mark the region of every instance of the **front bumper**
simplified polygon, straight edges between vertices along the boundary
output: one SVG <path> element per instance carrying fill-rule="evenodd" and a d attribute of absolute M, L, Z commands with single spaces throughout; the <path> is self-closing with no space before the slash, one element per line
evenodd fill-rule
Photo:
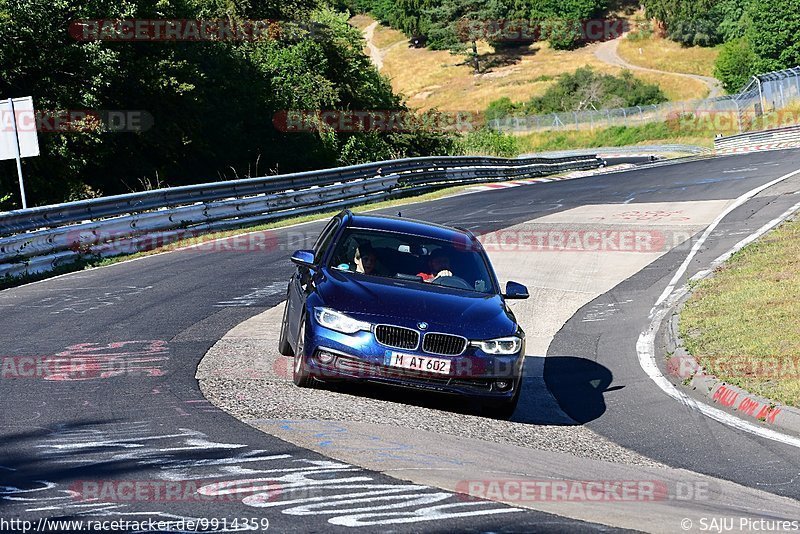
<path fill-rule="evenodd" d="M 524 344 L 519 354 L 506 356 L 489 355 L 470 345 L 460 356 L 446 356 L 425 353 L 420 350 L 396 349 L 379 344 L 372 333 L 363 331 L 352 335 L 344 334 L 322 327 L 313 320 L 307 329 L 306 350 L 306 363 L 311 374 L 321 380 L 341 380 L 387 384 L 388 385 L 502 401 L 512 399 L 520 385 L 524 360 Z M 421 357 L 451 360 L 450 373 L 444 374 L 417 371 L 389 366 L 389 354 L 392 350 Z M 332 361 L 323 363 L 319 358 L 322 351 L 334 357 Z"/>

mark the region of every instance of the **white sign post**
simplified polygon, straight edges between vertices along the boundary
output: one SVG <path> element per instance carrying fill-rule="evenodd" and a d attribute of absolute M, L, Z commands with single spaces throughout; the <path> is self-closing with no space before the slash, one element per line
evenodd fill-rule
<path fill-rule="evenodd" d="M 21 158 L 39 156 L 39 150 L 36 120 L 31 96 L 0 101 L 0 160 L 16 159 L 22 205 L 23 209 L 27 208 L 27 203 L 22 173 Z"/>

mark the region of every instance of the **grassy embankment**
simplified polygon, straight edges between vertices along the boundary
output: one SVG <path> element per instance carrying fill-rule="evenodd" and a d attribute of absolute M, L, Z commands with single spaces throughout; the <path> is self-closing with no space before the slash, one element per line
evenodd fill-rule
<path fill-rule="evenodd" d="M 797 297 L 800 292 L 800 219 L 786 223 L 736 254 L 712 277 L 699 283 L 681 314 L 680 331 L 687 349 L 705 368 L 707 372 L 725 381 L 778 402 L 800 407 L 800 301 Z"/>
<path fill-rule="evenodd" d="M 664 122 L 628 127 L 615 127 L 591 130 L 538 132 L 523 135 L 518 138 L 518 144 L 520 153 L 602 147 L 619 147 L 633 145 L 672 144 L 684 144 L 713 147 L 713 134 L 709 132 L 681 132 Z"/>

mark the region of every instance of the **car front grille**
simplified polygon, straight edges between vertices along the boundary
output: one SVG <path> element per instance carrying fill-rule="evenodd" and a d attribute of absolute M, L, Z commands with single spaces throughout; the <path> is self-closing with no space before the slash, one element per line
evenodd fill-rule
<path fill-rule="evenodd" d="M 419 343 L 419 333 L 415 330 L 396 326 L 386 325 L 377 325 L 374 330 L 374 333 L 377 341 L 382 344 L 390 347 L 402 349 L 416 349 Z"/>
<path fill-rule="evenodd" d="M 428 353 L 440 355 L 460 355 L 465 349 L 467 344 L 467 340 L 460 336 L 437 333 L 426 333 L 423 339 L 423 351 Z"/>

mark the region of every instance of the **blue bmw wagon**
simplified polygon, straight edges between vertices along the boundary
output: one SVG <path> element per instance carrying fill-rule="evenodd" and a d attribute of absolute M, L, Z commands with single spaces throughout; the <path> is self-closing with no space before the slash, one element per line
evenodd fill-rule
<path fill-rule="evenodd" d="M 297 250 L 290 259 L 297 267 L 290 280 L 279 341 L 279 352 L 293 358 L 293 381 L 299 386 L 307 386 L 316 381 L 362 381 L 460 395 L 476 399 L 492 414 L 506 418 L 514 411 L 519 397 L 525 350 L 525 335 L 506 301 L 529 298 L 526 286 L 509 281 L 503 293 L 483 247 L 470 231 L 405 218 L 357 214 L 347 210 L 334 217 L 322 231 L 312 250 Z"/>

